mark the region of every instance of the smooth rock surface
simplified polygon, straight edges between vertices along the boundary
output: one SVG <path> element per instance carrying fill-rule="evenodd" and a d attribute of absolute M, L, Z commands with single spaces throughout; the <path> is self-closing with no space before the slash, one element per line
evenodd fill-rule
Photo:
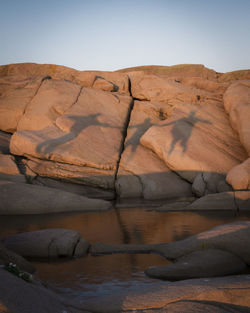
<path fill-rule="evenodd" d="M 124 149 L 119 166 L 116 184 L 116 190 L 120 198 L 141 197 L 145 199 L 170 198 L 184 196 L 190 196 L 192 193 L 190 184 L 182 179 L 168 168 L 166 164 L 161 160 L 151 151 L 147 149 L 140 144 L 140 138 L 148 129 L 154 125 L 158 125 L 158 122 L 166 118 L 168 114 L 169 106 L 165 104 L 153 103 L 146 101 L 135 101 L 128 126 Z"/>
<path fill-rule="evenodd" d="M 243 161 L 246 157 L 246 153 L 239 141 L 237 133 L 231 127 L 227 116 L 221 103 L 216 104 L 208 104 L 201 107 L 191 105 L 187 105 L 176 108 L 171 117 L 166 121 L 159 122 L 161 127 L 152 126 L 141 138 L 140 141 L 143 146 L 154 151 L 167 165 L 171 169 L 192 183 L 199 172 L 217 173 L 226 175 L 229 170 Z"/>
<path fill-rule="evenodd" d="M 226 179 L 229 184 L 235 189 L 233 190 L 242 189 L 250 189 L 250 158 L 249 158 L 242 163 L 238 165 L 237 165 L 228 172 Z"/>
<path fill-rule="evenodd" d="M 175 263 L 169 265 L 163 266 L 158 266 L 150 267 L 144 272 L 150 277 L 173 281 L 193 278 L 212 277 L 229 275 L 238 274 L 242 273 L 246 268 L 246 264 L 238 257 L 228 252 L 222 250 L 212 249 L 205 249 L 201 250 L 198 250 L 177 259 Z"/>
<path fill-rule="evenodd" d="M 250 80 L 241 81 L 235 82 L 229 86 L 224 95 L 224 105 L 225 109 L 229 115 L 231 124 L 234 129 L 238 132 L 240 140 L 242 144 L 250 157 L 250 126 L 249 122 L 250 118 Z"/>
<path fill-rule="evenodd" d="M 198 199 L 188 206 L 186 209 L 191 210 L 232 210 L 239 211 L 247 209 L 250 209 L 250 191 L 230 191 L 228 192 L 223 192 L 219 193 L 209 194 Z"/>
<path fill-rule="evenodd" d="M 67 192 L 52 188 L 45 187 L 7 181 L 0 181 L 0 187 L 1 191 L 0 196 L 0 215 L 34 214 L 53 213 L 60 212 L 91 211 L 106 210 L 110 208 L 111 204 L 105 200 L 91 199 Z"/>
<path fill-rule="evenodd" d="M 81 256 L 86 255 L 89 247 L 88 241 L 84 240 L 79 233 L 73 230 L 65 229 L 46 229 L 30 232 L 21 233 L 14 235 L 10 236 L 2 240 L 3 243 L 6 248 L 15 252 L 25 257 L 43 257 L 47 258 L 70 257 L 77 257 Z"/>

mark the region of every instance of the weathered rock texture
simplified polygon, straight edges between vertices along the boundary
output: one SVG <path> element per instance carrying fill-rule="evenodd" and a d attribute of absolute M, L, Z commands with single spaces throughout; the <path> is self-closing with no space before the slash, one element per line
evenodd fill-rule
<path fill-rule="evenodd" d="M 160 67 L 154 66 L 125 69 L 119 72 L 79 71 L 62 66 L 27 63 L 0 66 L 0 152 L 6 154 L 11 153 L 20 157 L 19 170 L 21 174 L 1 178 L 9 180 L 17 176 L 29 183 L 84 196 L 106 199 L 125 198 L 143 198 L 147 200 L 192 196 L 203 197 L 209 194 L 233 191 L 227 182 L 235 189 L 248 189 L 249 172 L 244 162 L 248 157 L 249 147 L 249 82 L 248 71 L 236 72 L 225 75 L 206 68 L 201 65 L 183 65 L 168 67 Z M 2 156 L 1 171 L 4 175 L 10 168 Z M 8 147 L 9 133 L 13 133 L 10 142 L 10 153 Z"/>
<path fill-rule="evenodd" d="M 81 237 L 79 233 L 75 231 L 66 229 L 45 229 L 37 231 L 21 233 L 5 238 L 2 242 L 6 248 L 19 254 L 25 257 L 43 257 L 47 258 L 70 257 L 77 257 L 81 256 L 86 255 L 89 247 L 89 243 Z"/>

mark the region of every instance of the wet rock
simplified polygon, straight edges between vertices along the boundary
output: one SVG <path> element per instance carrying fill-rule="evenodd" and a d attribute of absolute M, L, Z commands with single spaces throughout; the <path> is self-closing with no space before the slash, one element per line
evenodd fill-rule
<path fill-rule="evenodd" d="M 186 209 L 191 210 L 232 210 L 239 211 L 244 209 L 250 209 L 250 191 L 233 191 L 229 192 L 224 192 L 212 194 L 209 194 L 195 201 L 187 207 L 186 208 Z"/>
<path fill-rule="evenodd" d="M 163 121 L 159 123 L 159 127 L 153 126 L 141 137 L 140 141 L 143 146 L 154 151 L 167 165 L 171 169 L 187 180 L 193 183 L 196 176 L 199 172 L 217 173 L 225 175 L 230 169 L 243 161 L 246 157 L 245 151 L 239 142 L 237 133 L 232 130 L 227 116 L 221 103 L 209 104 L 199 107 L 192 105 L 187 105 L 176 108 L 172 115 L 167 121 Z"/>
<path fill-rule="evenodd" d="M 250 131 L 249 127 L 250 113 L 250 80 L 237 81 L 231 84 L 224 94 L 224 106 L 227 113 L 229 114 L 232 127 L 238 132 L 240 140 L 242 144 L 250 157 Z"/>
<path fill-rule="evenodd" d="M 247 159 L 247 160 L 231 169 L 228 173 L 226 179 L 227 181 L 235 190 L 240 189 L 250 189 L 250 158 Z"/>
<path fill-rule="evenodd" d="M 231 192 L 226 192 L 210 194 L 204 196 L 198 199 L 188 206 L 187 209 L 194 210 L 230 210 L 237 211 L 237 207 L 235 203 L 235 194 L 232 190 Z"/>
<path fill-rule="evenodd" d="M 174 280 L 180 280 L 193 278 L 212 277 L 229 275 L 241 273 L 246 269 L 246 264 L 238 257 L 228 252 L 220 250 L 214 249 L 205 249 L 201 250 L 198 250 L 177 259 L 175 263 L 165 266 L 157 266 L 148 268 L 145 272 L 150 277 L 173 281 Z"/>
<path fill-rule="evenodd" d="M 168 115 L 169 106 L 165 104 L 153 103 L 146 101 L 136 101 L 135 100 L 128 127 L 124 150 L 120 161 L 116 184 L 116 190 L 120 198 L 140 197 L 147 199 L 172 198 L 182 196 L 191 196 L 191 185 L 169 169 L 167 165 L 161 160 L 151 151 L 147 149 L 140 144 L 140 138 L 151 126 L 156 125 Z"/>
<path fill-rule="evenodd" d="M 8 181 L 0 181 L 0 186 L 1 190 L 0 197 L 0 215 L 27 214 L 37 214 L 61 212 L 65 212 L 102 210 L 106 210 L 110 208 L 111 204 L 104 200 L 92 199 L 56 189 L 52 188 L 12 182 Z"/>
<path fill-rule="evenodd" d="M 34 273 L 36 269 L 35 268 L 34 266 L 20 255 L 19 255 L 14 252 L 7 249 L 3 246 L 1 242 L 0 243 L 0 264 L 3 265 L 7 265 L 10 263 L 16 264 L 22 271 L 25 271 L 30 273 Z"/>
<path fill-rule="evenodd" d="M 99 296 L 97 301 L 90 298 L 85 300 L 85 301 L 81 308 L 91 311 L 100 312 L 107 312 L 107 307 L 109 312 L 127 312 L 135 310 L 149 312 L 157 312 L 157 310 L 164 310 L 162 312 L 167 312 L 168 305 L 172 305 L 170 307 L 178 301 L 209 301 L 221 302 L 222 307 L 229 309 L 235 306 L 241 306 L 249 308 L 250 302 L 249 298 L 250 286 L 250 275 L 236 275 L 226 277 L 195 279 L 187 280 L 171 283 L 170 282 L 158 283 L 157 285 L 149 284 L 143 288 L 135 288 L 129 292 L 119 294 L 114 292 L 109 296 Z M 240 307 L 238 312 L 244 312 Z M 211 310 L 207 312 L 217 312 Z M 178 313 L 183 311 L 179 310 Z M 203 312 L 203 310 L 197 312 Z M 200 308 L 205 308 L 201 306 Z"/>
<path fill-rule="evenodd" d="M 167 258 L 176 259 L 197 250 L 206 249 L 217 249 L 225 251 L 237 256 L 247 264 L 250 265 L 250 253 L 248 249 L 246 249 L 250 244 L 250 222 L 246 221 L 244 222 L 237 222 L 218 226 L 209 230 L 196 235 L 190 237 L 186 239 L 171 243 L 163 245 L 158 245 L 155 250 L 157 250 L 163 255 Z"/>
<path fill-rule="evenodd" d="M 89 247 L 89 242 L 83 239 L 79 233 L 73 230 L 63 229 L 46 229 L 37 231 L 21 233 L 5 238 L 2 242 L 7 249 L 14 251 L 19 254 L 25 257 L 43 257 L 47 258 L 70 257 L 77 257 L 81 256 L 86 255 Z"/>
<path fill-rule="evenodd" d="M 247 306 L 240 306 L 216 301 L 212 301 L 186 300 L 181 300 L 183 301 L 179 301 L 167 304 L 163 309 L 156 310 L 156 312 L 154 309 L 154 312 L 159 313 L 181 313 L 179 312 L 186 313 L 191 313 L 189 312 L 196 313 L 229 313 L 227 312 L 234 313 L 248 313 L 250 312 L 250 308 Z"/>
<path fill-rule="evenodd" d="M 24 175 L 20 174 L 19 170 L 15 162 L 15 160 L 13 156 L 9 155 L 0 154 L 0 179 L 3 180 L 7 180 L 17 182 L 24 183 L 27 181 L 26 180 Z"/>

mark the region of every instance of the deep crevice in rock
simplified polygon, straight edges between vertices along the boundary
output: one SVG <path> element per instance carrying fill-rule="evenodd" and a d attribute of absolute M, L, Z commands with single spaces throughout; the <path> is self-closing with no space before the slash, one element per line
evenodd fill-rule
<path fill-rule="evenodd" d="M 122 132 L 122 138 L 119 153 L 115 174 L 114 184 L 115 200 L 117 197 L 116 186 L 115 186 L 120 165 L 122 154 L 125 148 L 125 143 L 127 135 L 127 132 L 129 125 L 131 117 L 131 115 L 134 105 L 134 99 L 131 94 L 131 82 L 129 78 L 128 77 L 129 83 L 129 90 L 131 98 L 132 98 L 129 109 L 128 110 L 127 117 L 125 121 L 124 128 Z"/>

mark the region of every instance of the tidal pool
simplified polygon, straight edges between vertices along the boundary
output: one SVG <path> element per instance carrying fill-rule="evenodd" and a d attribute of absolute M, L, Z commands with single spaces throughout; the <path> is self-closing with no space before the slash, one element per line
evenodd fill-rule
<path fill-rule="evenodd" d="M 19 216 L 0 216 L 0 237 L 2 238 L 12 234 L 49 228 L 66 228 L 76 230 L 91 243 L 102 242 L 113 244 L 125 243 L 130 244 L 165 243 L 182 239 L 219 225 L 237 221 L 250 220 L 250 213 L 246 212 L 239 214 L 232 212 L 160 212 L 150 211 L 145 208 L 125 208 L 101 212 L 77 213 Z M 37 269 L 37 276 L 47 283 L 51 288 L 64 295 L 81 302 L 88 298 L 99 299 L 97 297 L 121 292 L 132 291 L 150 284 L 155 285 L 164 284 L 164 282 L 146 277 L 144 271 L 148 266 L 163 265 L 170 262 L 159 255 L 147 254 L 136 255 L 122 254 L 93 257 L 89 255 L 78 259 L 53 261 L 55 260 L 31 260 Z"/>

